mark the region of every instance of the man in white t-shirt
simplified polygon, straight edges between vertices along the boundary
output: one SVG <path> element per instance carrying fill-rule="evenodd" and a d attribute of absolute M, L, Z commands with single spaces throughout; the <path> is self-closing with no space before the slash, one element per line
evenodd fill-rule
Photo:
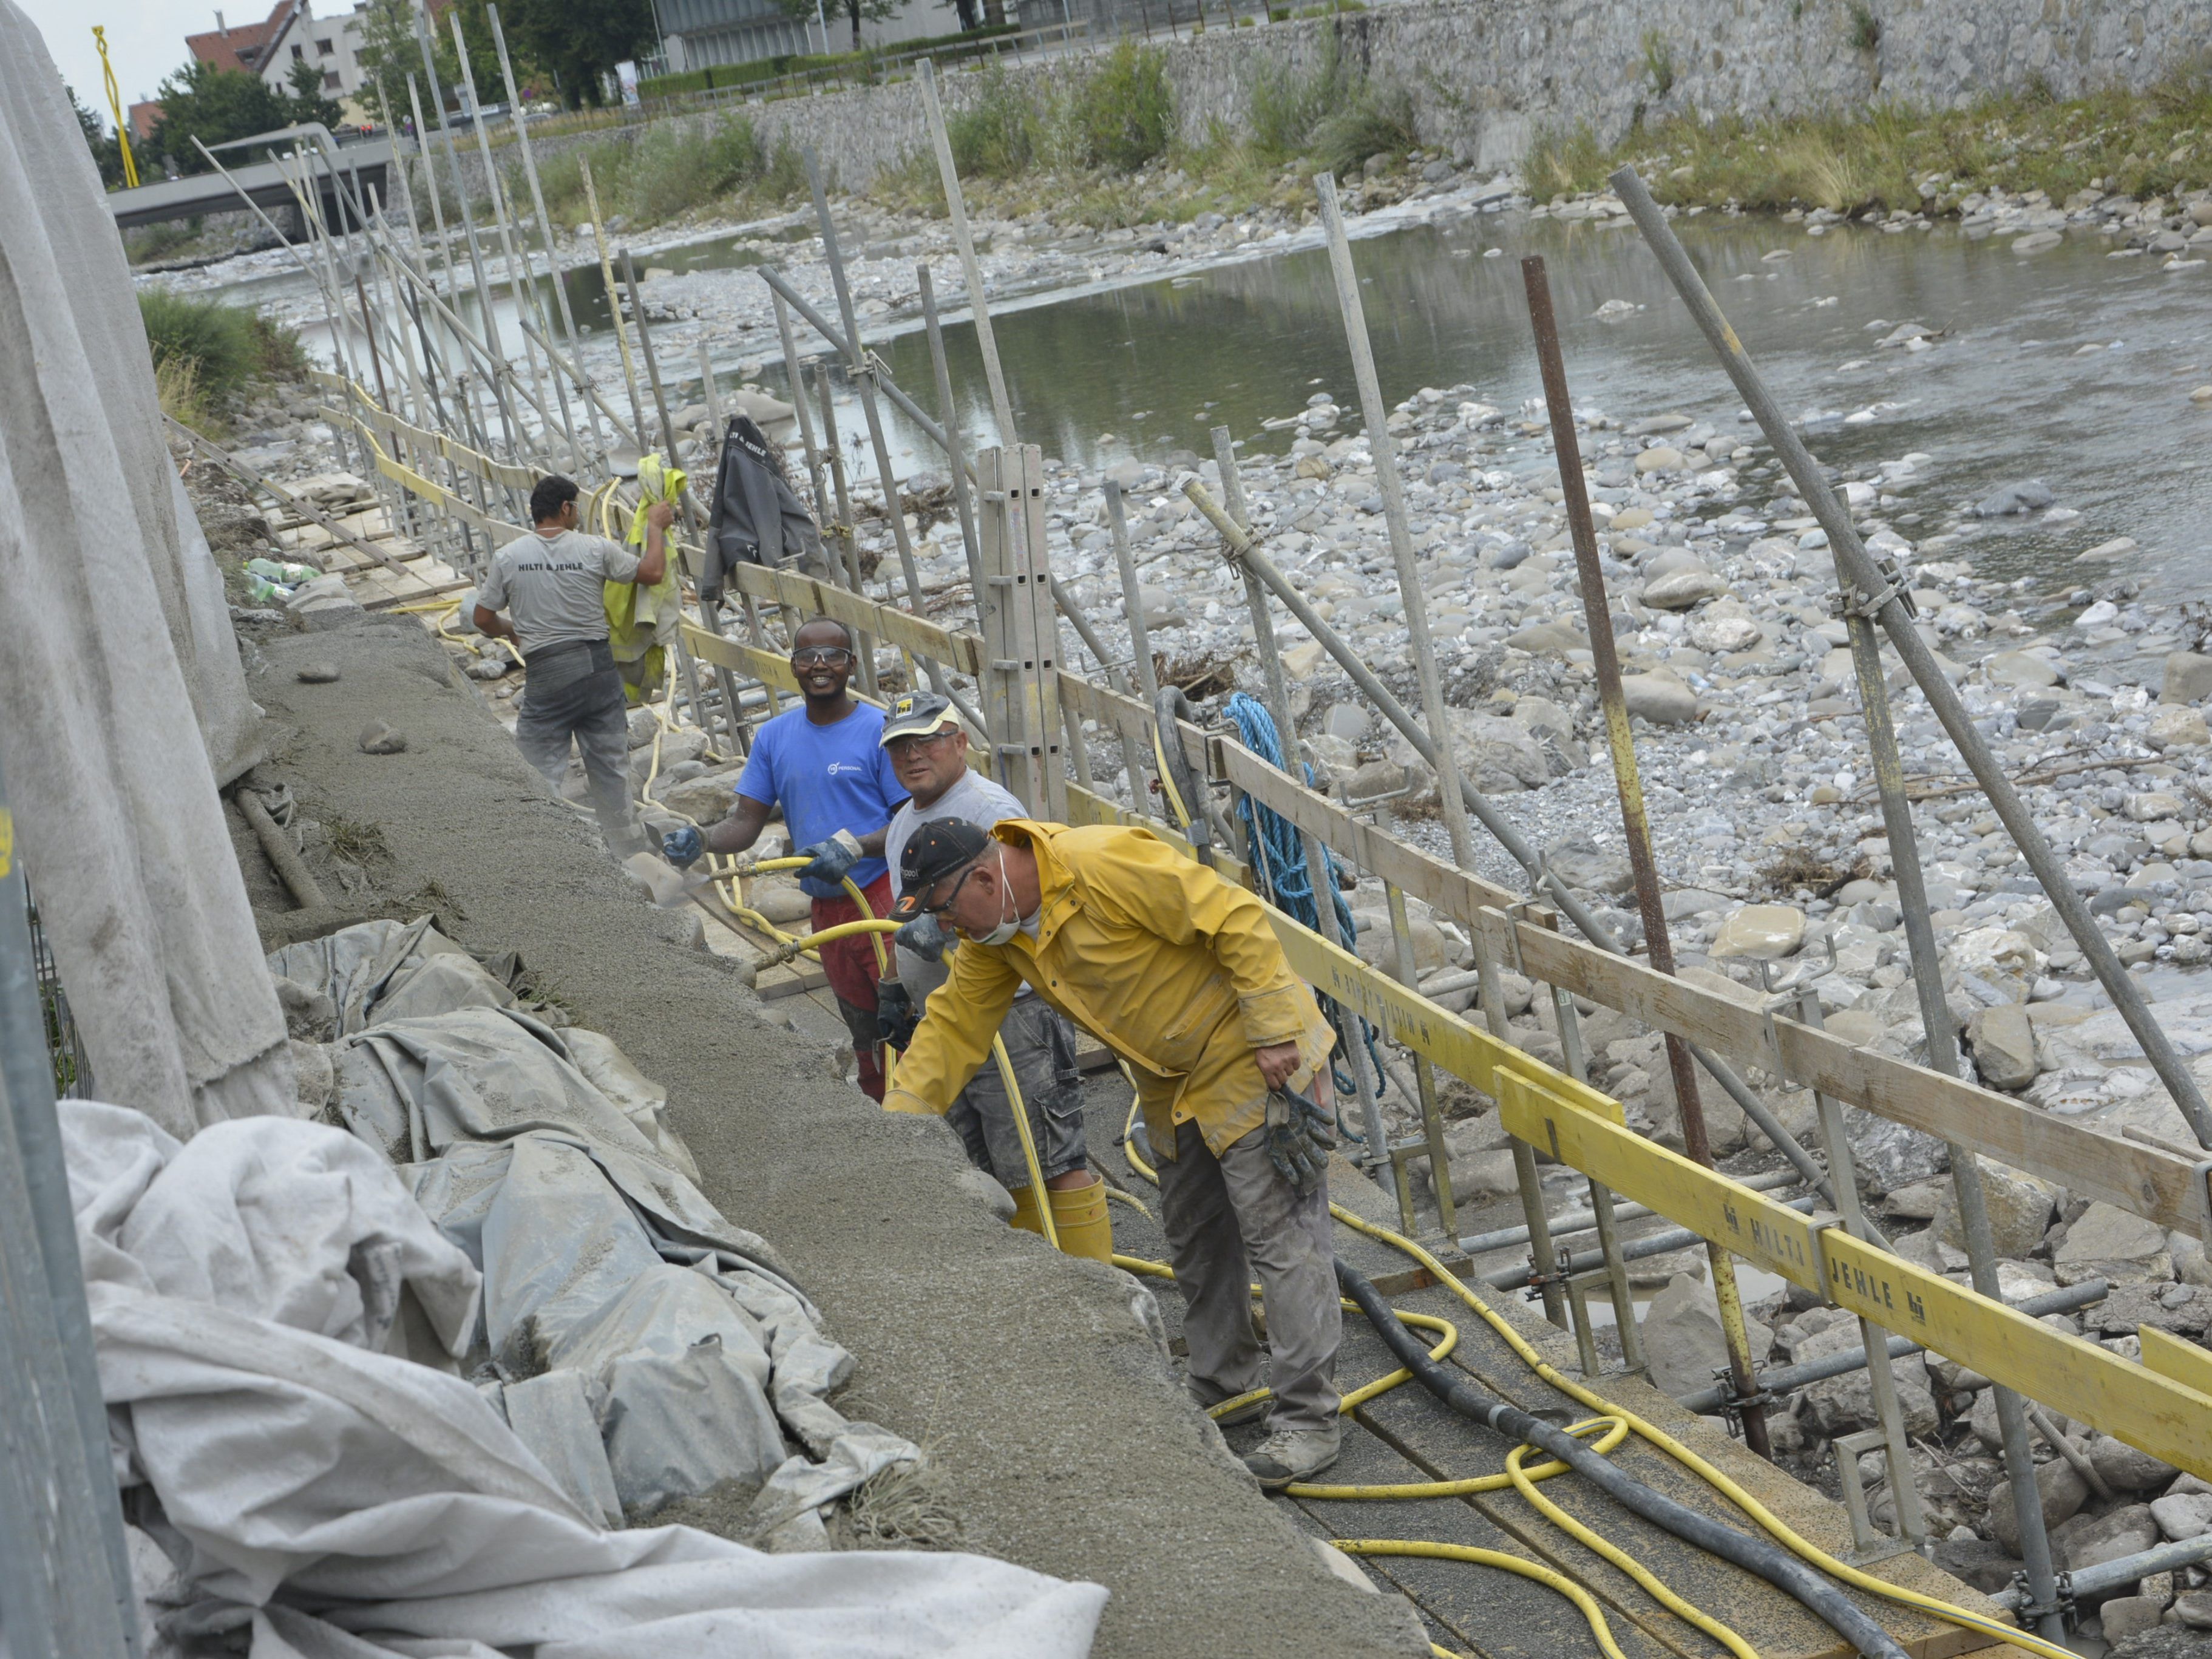
<path fill-rule="evenodd" d="M 647 844 L 632 821 L 629 783 L 628 711 L 622 679 L 609 644 L 604 585 L 609 581 L 652 586 L 666 574 L 665 532 L 673 518 L 673 506 L 664 501 L 647 508 L 645 551 L 641 557 L 618 543 L 578 530 L 578 486 L 567 477 L 550 476 L 538 479 L 530 499 L 536 530 L 502 546 L 479 589 L 471 620 L 481 633 L 514 641 L 526 664 L 526 687 L 516 727 L 517 744 L 557 793 L 566 775 L 572 738 L 580 752 L 602 833 L 619 855 L 642 849 Z"/>
<path fill-rule="evenodd" d="M 999 1031 L 1023 1097 L 1060 1247 L 1066 1253 L 1109 1261 L 1113 1241 L 1098 1177 L 1089 1170 L 1073 1030 L 1060 1015 L 1024 988 Z M 947 698 L 920 692 L 892 700 L 880 740 L 909 799 L 891 818 L 884 845 L 896 892 L 902 895 L 902 861 L 908 843 L 924 823 L 954 817 L 987 830 L 1001 820 L 1029 816 L 1016 796 L 967 766 L 969 738 Z M 1042 1234 L 1040 1214 L 1003 1079 L 994 1062 L 985 1063 L 945 1113 L 976 1166 L 993 1175 L 1016 1199 L 1015 1225 Z M 945 965 L 902 945 L 897 950 L 897 985 L 878 988 L 878 1017 L 885 1040 L 902 1048 L 926 1000 L 948 976 Z"/>

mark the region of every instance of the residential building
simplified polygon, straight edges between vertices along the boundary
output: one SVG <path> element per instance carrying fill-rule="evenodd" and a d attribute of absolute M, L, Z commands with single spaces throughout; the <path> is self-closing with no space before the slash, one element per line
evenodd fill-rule
<path fill-rule="evenodd" d="M 295 64 L 311 63 L 320 76 L 324 94 L 338 103 L 349 124 L 371 118 L 358 96 L 363 81 L 358 57 L 362 44 L 366 5 L 318 17 L 310 0 L 279 0 L 264 21 L 238 25 L 228 24 L 222 9 L 216 12 L 216 30 L 186 36 L 186 44 L 195 59 L 228 70 L 242 70 L 257 74 L 276 91 L 289 94 Z"/>

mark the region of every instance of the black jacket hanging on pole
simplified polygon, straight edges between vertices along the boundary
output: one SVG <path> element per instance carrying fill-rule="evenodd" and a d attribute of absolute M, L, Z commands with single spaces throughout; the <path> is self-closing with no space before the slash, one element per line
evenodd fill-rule
<path fill-rule="evenodd" d="M 823 559 L 819 529 L 788 481 L 780 453 L 749 416 L 733 416 L 728 422 L 721 452 L 709 519 L 704 569 L 697 576 L 702 599 L 720 600 L 727 569 L 741 562 L 781 568 L 801 561 L 818 568 Z"/>

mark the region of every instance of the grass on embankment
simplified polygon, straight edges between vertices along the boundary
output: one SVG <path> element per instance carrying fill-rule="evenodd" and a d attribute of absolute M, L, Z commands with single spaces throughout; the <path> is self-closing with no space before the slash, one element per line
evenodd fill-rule
<path fill-rule="evenodd" d="M 308 362 L 296 331 L 253 312 L 215 300 L 148 289 L 138 295 L 141 314 L 147 332 L 160 404 L 165 414 L 208 435 L 225 436 L 229 419 L 253 391 L 274 380 L 301 378 Z"/>
<path fill-rule="evenodd" d="M 1234 136 L 1217 124 L 1203 145 L 1182 146 L 1164 51 L 1125 40 L 1070 76 L 1016 76 L 988 65 L 977 95 L 948 115 L 948 134 L 963 181 L 981 207 L 1004 216 L 1043 212 L 1063 222 L 1106 229 L 1265 204 L 1288 207 L 1310 204 L 1306 173 L 1323 165 L 1347 173 L 1376 155 L 1400 155 L 1414 146 L 1410 100 L 1333 56 L 1310 74 L 1266 73 L 1254 93 L 1252 131 Z M 550 215 L 574 228 L 587 217 L 581 167 L 588 161 L 602 215 L 632 229 L 669 224 L 689 215 L 741 216 L 803 202 L 806 184 L 796 148 L 764 143 L 749 116 L 740 114 L 708 125 L 690 118 L 651 127 L 634 143 L 611 138 L 569 149 L 542 161 L 539 173 Z M 887 205 L 940 216 L 945 210 L 933 159 L 919 150 L 873 180 L 868 192 Z"/>
<path fill-rule="evenodd" d="M 2016 195 L 2043 189 L 2055 204 L 2086 191 L 2144 198 L 2212 182 L 2212 76 L 2176 76 L 2140 93 L 2118 88 L 2063 101 L 2039 90 L 1990 97 L 1963 109 L 1930 112 L 1885 105 L 1850 115 L 1714 120 L 1680 118 L 1635 131 L 1609 149 L 1584 130 L 1540 136 L 1522 167 L 1529 192 L 1538 198 L 1605 190 L 1607 173 L 1625 163 L 1635 165 L 1659 201 L 1674 204 L 1853 212 L 1869 208 L 1949 213 L 1969 194 L 1999 190 Z"/>

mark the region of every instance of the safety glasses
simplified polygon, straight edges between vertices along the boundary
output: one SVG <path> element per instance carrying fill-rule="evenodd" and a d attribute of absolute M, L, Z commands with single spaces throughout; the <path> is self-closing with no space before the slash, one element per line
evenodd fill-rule
<path fill-rule="evenodd" d="M 795 670 L 817 665 L 840 666 L 848 664 L 854 659 L 852 651 L 841 647 L 810 647 L 793 650 L 788 659 Z"/>

